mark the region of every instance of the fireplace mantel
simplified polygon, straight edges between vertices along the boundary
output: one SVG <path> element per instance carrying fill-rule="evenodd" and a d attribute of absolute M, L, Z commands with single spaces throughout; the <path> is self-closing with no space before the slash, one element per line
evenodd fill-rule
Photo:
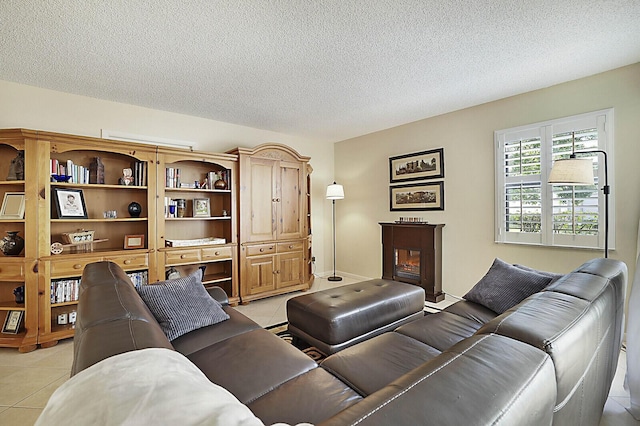
<path fill-rule="evenodd" d="M 382 230 L 383 260 L 383 273 L 382 278 L 414 284 L 425 288 L 426 300 L 432 302 L 438 302 L 444 300 L 444 295 L 442 291 L 442 233 L 443 224 L 413 223 L 380 223 Z"/>

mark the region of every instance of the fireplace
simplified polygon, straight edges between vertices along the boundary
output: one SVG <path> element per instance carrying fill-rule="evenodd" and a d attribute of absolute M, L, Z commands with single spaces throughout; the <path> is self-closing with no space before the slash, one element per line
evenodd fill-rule
<path fill-rule="evenodd" d="M 383 261 L 383 279 L 387 279 L 419 285 L 425 289 L 426 299 L 431 302 L 438 302 L 444 299 L 441 282 L 442 236 L 442 224 L 410 223 L 379 223 L 382 227 Z"/>
<path fill-rule="evenodd" d="M 420 280 L 421 250 L 416 250 L 401 248 L 394 248 L 395 252 L 394 267 L 394 275 L 403 278 L 415 280 Z"/>

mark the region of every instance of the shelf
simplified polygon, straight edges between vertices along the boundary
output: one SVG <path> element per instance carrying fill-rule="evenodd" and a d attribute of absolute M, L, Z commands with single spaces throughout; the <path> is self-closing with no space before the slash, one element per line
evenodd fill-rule
<path fill-rule="evenodd" d="M 65 302 L 51 303 L 51 306 L 52 308 L 59 307 L 67 306 L 76 305 L 78 304 L 78 300 L 74 300 L 74 301 Z"/>
<path fill-rule="evenodd" d="M 228 281 L 232 279 L 232 277 L 227 274 L 220 273 L 218 274 L 209 274 L 204 277 L 203 277 L 202 281 L 203 285 L 220 283 L 221 282 Z"/>
<path fill-rule="evenodd" d="M 107 189 L 112 189 L 121 190 L 125 189 L 138 190 L 146 190 L 149 188 L 146 186 L 122 185 L 106 184 L 82 184 L 78 183 L 58 182 L 51 182 L 49 186 L 56 187 L 72 187 L 76 188 Z"/>
<path fill-rule="evenodd" d="M 0 311 L 25 311 L 25 305 L 24 303 L 18 304 L 14 302 L 8 301 L 3 301 L 1 302 L 0 303 Z"/>
<path fill-rule="evenodd" d="M 26 181 L 22 180 L 12 180 L 8 181 L 6 180 L 2 180 L 1 182 L 0 180 L 0 185 L 24 185 Z"/>
<path fill-rule="evenodd" d="M 171 218 L 165 218 L 166 221 L 187 221 L 192 220 L 190 221 L 197 220 L 230 220 L 232 216 L 212 216 L 210 217 L 193 217 Z"/>
<path fill-rule="evenodd" d="M 51 223 L 61 223 L 80 222 L 84 223 L 91 222 L 103 223 L 110 222 L 141 222 L 149 220 L 147 217 L 140 217 L 136 218 L 130 217 L 126 217 L 124 218 L 107 219 L 101 218 L 93 218 L 85 219 L 81 218 L 61 219 L 51 219 Z"/>
<path fill-rule="evenodd" d="M 25 219 L 0 219 L 0 223 L 25 223 Z"/>
<path fill-rule="evenodd" d="M 166 187 L 164 192 L 178 192 L 201 193 L 215 193 L 230 194 L 231 190 L 227 189 L 223 190 L 217 189 L 212 189 L 190 188 L 172 188 Z"/>

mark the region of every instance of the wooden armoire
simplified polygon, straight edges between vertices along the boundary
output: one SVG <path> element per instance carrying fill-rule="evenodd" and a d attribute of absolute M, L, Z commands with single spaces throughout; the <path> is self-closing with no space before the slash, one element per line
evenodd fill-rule
<path fill-rule="evenodd" d="M 310 158 L 301 155 L 288 146 L 268 142 L 251 149 L 238 148 L 230 152 L 239 156 L 239 182 L 237 186 L 239 205 L 238 213 L 240 252 L 240 296 L 242 304 L 253 300 L 299 290 L 308 290 L 313 280 L 311 269 L 310 185 Z"/>

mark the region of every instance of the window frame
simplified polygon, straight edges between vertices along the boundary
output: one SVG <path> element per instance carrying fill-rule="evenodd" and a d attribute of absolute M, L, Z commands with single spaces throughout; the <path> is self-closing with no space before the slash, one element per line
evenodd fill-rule
<path fill-rule="evenodd" d="M 597 111 L 500 130 L 494 132 L 495 172 L 495 242 L 501 244 L 518 244 L 600 250 L 604 249 L 604 220 L 605 198 L 602 189 L 604 182 L 604 156 L 598 153 L 597 172 L 598 208 L 598 236 L 590 235 L 562 234 L 553 232 L 553 194 L 552 185 L 547 182 L 552 167 L 553 147 L 553 136 L 565 132 L 596 128 L 598 135 L 598 149 L 607 151 L 609 185 L 612 189 L 609 199 L 609 249 L 615 249 L 615 206 L 614 175 L 615 175 L 613 122 L 614 118 L 614 108 Z M 506 222 L 507 207 L 505 202 L 507 195 L 507 183 L 517 182 L 519 178 L 523 182 L 535 183 L 540 182 L 541 213 L 540 232 L 508 232 Z M 506 167 L 505 144 L 519 140 L 528 139 L 540 137 L 540 174 L 511 178 L 507 177 Z M 576 150 L 577 157 L 580 158 L 580 150 Z"/>

